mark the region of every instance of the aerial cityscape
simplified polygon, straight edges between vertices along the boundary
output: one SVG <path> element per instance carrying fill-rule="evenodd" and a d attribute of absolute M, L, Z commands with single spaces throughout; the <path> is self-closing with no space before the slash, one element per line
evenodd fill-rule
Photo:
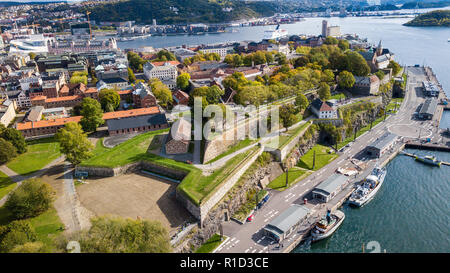
<path fill-rule="evenodd" d="M 0 1 L 0 258 L 3 253 L 176 253 L 185 255 L 177 265 L 180 269 L 192 268 L 265 267 L 270 261 L 247 258 L 245 265 L 227 260 L 195 260 L 201 253 L 250 254 L 270 257 L 272 253 L 289 253 L 285 257 L 310 253 L 450 253 L 450 83 L 450 1 L 367 0 L 263 0 L 147 0 L 25 1 Z"/>

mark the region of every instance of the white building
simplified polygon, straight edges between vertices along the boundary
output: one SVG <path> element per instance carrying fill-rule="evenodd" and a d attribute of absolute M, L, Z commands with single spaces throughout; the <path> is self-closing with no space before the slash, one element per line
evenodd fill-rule
<path fill-rule="evenodd" d="M 10 41 L 10 52 L 12 53 L 16 52 L 21 53 L 25 53 L 27 54 L 31 52 L 38 54 L 41 53 L 48 53 L 48 46 L 47 48 L 48 43 L 56 40 L 52 37 L 46 37 L 42 34 L 37 34 L 35 35 L 29 35 L 22 38 L 16 39 Z"/>
<path fill-rule="evenodd" d="M 10 100 L 5 100 L 0 106 L 0 123 L 7 127 L 15 117 L 16 115 L 14 104 L 14 102 Z"/>
<path fill-rule="evenodd" d="M 234 49 L 231 47 L 232 46 L 219 44 L 220 45 L 208 45 L 200 47 L 199 50 L 200 51 L 204 53 L 218 53 L 222 59 L 223 58 L 229 53 L 227 52 L 230 52 Z"/>
<path fill-rule="evenodd" d="M 163 64 L 159 65 L 159 63 L 153 63 L 149 62 L 144 65 L 143 70 L 144 74 L 147 79 L 157 78 L 163 81 L 176 80 L 176 79 L 178 75 L 177 67 L 172 63 L 174 62 L 164 62 Z"/>
<path fill-rule="evenodd" d="M 31 87 L 32 86 L 42 86 L 42 82 L 43 84 L 41 77 L 27 77 L 19 80 L 20 85 L 22 90 L 25 91 L 29 90 Z"/>
<path fill-rule="evenodd" d="M 331 106 L 326 102 L 325 102 L 318 98 L 311 103 L 311 111 L 320 119 L 328 119 L 337 118 L 337 111 Z"/>

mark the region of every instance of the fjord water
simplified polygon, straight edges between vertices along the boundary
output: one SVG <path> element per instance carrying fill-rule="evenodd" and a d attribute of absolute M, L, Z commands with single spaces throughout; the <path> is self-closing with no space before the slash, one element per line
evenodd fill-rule
<path fill-rule="evenodd" d="M 342 208 L 346 216 L 344 223 L 330 239 L 307 246 L 300 246 L 293 252 L 361 252 L 363 243 L 365 247 L 370 241 L 378 241 L 382 250 L 389 252 L 450 252 L 450 166 L 434 167 L 421 164 L 408 157 L 399 155 L 387 165 L 388 174 L 382 187 L 373 200 L 363 208 L 353 209 L 346 206 Z M 340 25 L 342 33 L 354 33 L 366 38 L 375 45 L 381 40 L 384 47 L 388 48 L 395 53 L 395 59 L 402 65 L 424 64 L 432 67 L 448 96 L 450 97 L 450 34 L 450 28 L 434 27 L 408 27 L 401 25 L 411 19 L 409 18 L 353 17 L 345 18 L 326 18 L 331 25 Z M 273 26 L 235 28 L 237 32 L 188 36 L 157 36 L 135 41 L 119 43 L 120 48 L 135 48 L 143 46 L 163 47 L 168 46 L 202 44 L 231 41 L 262 40 L 264 30 L 274 28 Z M 281 26 L 292 34 L 320 34 L 322 18 L 308 18 L 304 21 Z M 441 160 L 450 161 L 450 153 L 409 150 L 409 152 L 420 154 L 434 154 Z M 445 111 L 440 127 L 445 128 L 450 127 L 450 111 Z"/>
<path fill-rule="evenodd" d="M 301 245 L 293 251 L 297 253 L 312 252 L 362 252 L 363 244 L 366 252 L 372 252 L 366 246 L 371 240 L 379 243 L 381 250 L 390 253 L 403 252 L 450 252 L 450 170 L 450 166 L 433 167 L 417 162 L 411 157 L 399 155 L 387 165 L 388 173 L 382 187 L 372 201 L 361 208 L 353 208 L 345 205 L 341 208 L 347 217 L 341 226 L 329 239 L 309 245 Z M 450 153 L 422 151 L 407 149 L 407 152 L 423 155 L 434 154 L 441 160 L 450 161 Z"/>

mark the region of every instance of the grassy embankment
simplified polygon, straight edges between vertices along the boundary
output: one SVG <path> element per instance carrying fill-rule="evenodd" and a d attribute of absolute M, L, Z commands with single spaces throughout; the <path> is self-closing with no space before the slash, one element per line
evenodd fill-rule
<path fill-rule="evenodd" d="M 239 169 L 248 157 L 257 151 L 259 147 L 254 147 L 245 152 L 238 155 L 227 162 L 226 165 L 207 176 L 202 175 L 202 171 L 189 164 L 162 157 L 148 152 L 148 148 L 155 136 L 168 130 L 162 130 L 144 133 L 133 138 L 110 149 L 103 148 L 97 145 L 93 156 L 89 159 L 81 163 L 80 166 L 107 167 L 112 168 L 124 165 L 138 161 L 148 161 L 163 167 L 182 171 L 187 174 L 176 190 L 181 192 L 191 200 L 194 204 L 198 205 L 206 198 L 208 198 L 227 177 Z"/>
<path fill-rule="evenodd" d="M 4 197 L 5 196 L 16 187 L 16 183 L 11 180 L 7 175 L 0 171 L 0 199 Z"/>
<path fill-rule="evenodd" d="M 305 169 L 315 171 L 320 169 L 331 162 L 339 156 L 334 152 L 332 148 L 318 144 L 317 144 L 311 148 L 308 152 L 301 157 L 297 165 L 298 166 Z M 315 167 L 313 169 L 313 165 L 314 151 L 316 155 L 315 163 Z"/>
<path fill-rule="evenodd" d="M 55 140 L 52 136 L 51 138 L 39 139 L 35 140 L 27 141 L 28 146 L 27 148 L 27 152 L 19 155 L 8 163 L 7 162 L 7 167 L 17 173 L 21 175 L 29 175 L 41 169 L 54 160 L 58 158 L 61 154 L 59 148 L 59 142 Z"/>
<path fill-rule="evenodd" d="M 194 252 L 197 253 L 210 253 L 216 249 L 225 239 L 226 241 L 226 236 L 222 236 L 224 237 L 222 239 L 219 234 L 216 233 L 208 240 Z"/>

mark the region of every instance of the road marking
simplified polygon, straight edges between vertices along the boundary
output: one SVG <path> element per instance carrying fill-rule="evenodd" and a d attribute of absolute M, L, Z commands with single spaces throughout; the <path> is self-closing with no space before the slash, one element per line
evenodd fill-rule
<path fill-rule="evenodd" d="M 255 249 L 251 252 L 253 253 L 257 251 L 257 249 Z"/>
<path fill-rule="evenodd" d="M 251 249 L 246 249 L 245 252 L 246 253 Z"/>

